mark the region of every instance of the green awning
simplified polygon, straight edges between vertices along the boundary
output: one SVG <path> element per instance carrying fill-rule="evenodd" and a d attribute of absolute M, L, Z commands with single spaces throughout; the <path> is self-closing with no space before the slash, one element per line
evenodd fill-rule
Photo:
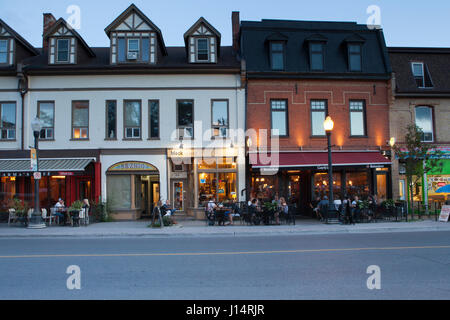
<path fill-rule="evenodd" d="M 95 160 L 94 158 L 66 158 L 46 159 L 39 159 L 38 167 L 39 165 L 39 171 L 49 171 L 47 172 L 56 171 L 54 172 L 63 171 L 84 171 L 87 165 L 91 162 Z M 31 159 L 0 159 L 0 173 L 7 173 L 32 172 L 31 167 Z"/>

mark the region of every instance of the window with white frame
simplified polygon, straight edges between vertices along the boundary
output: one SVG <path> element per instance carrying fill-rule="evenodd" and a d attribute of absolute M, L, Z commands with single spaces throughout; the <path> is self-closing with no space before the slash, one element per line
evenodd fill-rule
<path fill-rule="evenodd" d="M 70 45 L 69 43 L 69 39 L 58 39 L 57 42 L 57 62 L 69 62 L 69 49 Z"/>
<path fill-rule="evenodd" d="M 422 129 L 422 139 L 420 139 L 424 142 L 433 142 L 434 140 L 434 136 L 433 131 L 434 133 L 433 122 L 433 112 L 431 107 L 425 106 L 419 106 L 415 108 L 415 124 Z"/>
<path fill-rule="evenodd" d="M 179 133 L 178 138 L 181 136 L 184 138 L 192 138 L 194 134 L 194 113 L 193 115 L 194 108 L 194 104 L 193 100 L 177 100 L 177 128 Z"/>
<path fill-rule="evenodd" d="M 365 105 L 364 101 L 350 101 L 350 132 L 351 136 L 364 136 L 366 135 L 365 120 Z"/>
<path fill-rule="evenodd" d="M 0 40 L 0 64 L 4 64 L 8 63 L 8 45 L 9 41 L 5 39 L 1 39 L 3 40 Z"/>
<path fill-rule="evenodd" d="M 218 137 L 227 137 L 228 135 L 229 122 L 228 117 L 228 100 L 212 100 L 212 122 L 211 126 L 213 131 L 213 136 Z"/>
<path fill-rule="evenodd" d="M 135 100 L 137 101 L 124 101 L 124 137 L 127 139 L 141 139 L 141 101 Z"/>
<path fill-rule="evenodd" d="M 198 39 L 197 40 L 197 61 L 207 61 L 209 60 L 208 39 L 206 38 L 200 38 Z"/>
<path fill-rule="evenodd" d="M 325 131 L 323 123 L 327 114 L 327 101 L 325 100 L 311 100 L 311 132 L 312 136 L 323 136 L 325 135 Z"/>
<path fill-rule="evenodd" d="M 434 86 L 433 85 L 430 74 L 428 71 L 426 64 L 422 62 L 413 62 L 411 63 L 412 73 L 415 81 L 418 88 L 431 88 Z"/>
<path fill-rule="evenodd" d="M 77 140 L 85 140 L 89 138 L 89 101 L 72 101 L 72 139 Z"/>
<path fill-rule="evenodd" d="M 271 100 L 271 135 L 286 136 L 288 135 L 287 112 L 287 100 Z"/>
<path fill-rule="evenodd" d="M 42 128 L 40 134 L 40 139 L 45 140 L 50 140 L 54 139 L 54 102 L 38 102 L 38 116 L 41 121 Z"/>
<path fill-rule="evenodd" d="M 129 60 L 138 60 L 139 58 L 140 45 L 139 44 L 139 39 L 128 39 L 128 43 L 127 58 Z"/>
<path fill-rule="evenodd" d="M 14 140 L 16 132 L 16 104 L 12 102 L 2 102 L 0 105 L 0 140 Z"/>

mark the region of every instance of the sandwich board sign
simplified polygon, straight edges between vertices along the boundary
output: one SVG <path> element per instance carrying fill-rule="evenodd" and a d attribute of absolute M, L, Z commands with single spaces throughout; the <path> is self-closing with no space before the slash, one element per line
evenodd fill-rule
<path fill-rule="evenodd" d="M 439 219 L 439 221 L 444 222 L 448 222 L 450 213 L 450 205 L 445 205 L 443 206 L 442 207 Z"/>

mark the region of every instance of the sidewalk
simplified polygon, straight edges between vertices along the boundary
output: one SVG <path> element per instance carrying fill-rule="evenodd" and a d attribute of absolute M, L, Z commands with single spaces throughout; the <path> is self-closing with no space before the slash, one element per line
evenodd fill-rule
<path fill-rule="evenodd" d="M 83 237 L 87 238 L 94 237 L 152 237 L 215 236 L 259 236 L 282 235 L 342 234 L 361 233 L 419 232 L 426 231 L 450 231 L 450 223 L 431 221 L 397 222 L 387 222 L 367 223 L 352 225 L 326 224 L 313 220 L 303 220 L 297 220 L 296 225 L 268 225 L 253 226 L 241 225 L 239 221 L 233 226 L 207 226 L 204 221 L 180 220 L 178 225 L 161 228 L 149 228 L 150 221 L 136 221 L 97 223 L 88 226 L 74 227 L 64 227 L 54 226 L 43 229 L 27 229 L 18 225 L 9 227 L 6 223 L 0 223 L 0 238 L 33 237 Z"/>

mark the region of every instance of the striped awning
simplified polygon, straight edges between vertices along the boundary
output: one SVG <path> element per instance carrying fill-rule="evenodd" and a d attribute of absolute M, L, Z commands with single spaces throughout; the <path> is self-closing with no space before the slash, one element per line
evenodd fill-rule
<path fill-rule="evenodd" d="M 49 159 L 41 158 L 38 163 L 39 171 L 47 171 L 49 172 L 54 171 L 56 172 L 61 171 L 84 171 L 87 165 L 91 162 L 95 160 L 94 158 L 61 158 Z M 3 172 L 5 173 L 10 172 L 32 172 L 31 167 L 31 159 L 0 159 L 0 173 Z"/>

